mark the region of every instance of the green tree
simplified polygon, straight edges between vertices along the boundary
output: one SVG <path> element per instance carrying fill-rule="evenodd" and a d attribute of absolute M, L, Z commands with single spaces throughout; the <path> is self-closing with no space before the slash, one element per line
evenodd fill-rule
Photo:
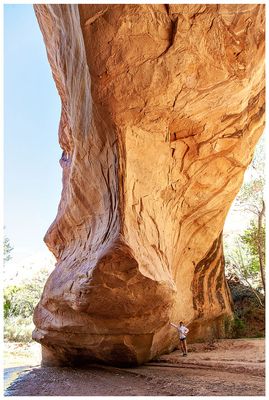
<path fill-rule="evenodd" d="M 265 180 L 264 176 L 265 166 L 265 155 L 264 146 L 265 148 L 264 138 L 262 138 L 257 147 L 254 158 L 249 170 L 249 177 L 248 181 L 244 183 L 236 199 L 236 208 L 241 212 L 245 212 L 251 215 L 250 227 L 241 236 L 241 242 L 245 244 L 248 248 L 248 252 L 251 258 L 252 265 L 258 265 L 261 280 L 264 292 L 266 287 L 265 278 L 265 209 L 264 192 Z"/>
<path fill-rule="evenodd" d="M 240 236 L 241 240 L 247 247 L 251 257 L 251 262 L 254 268 L 258 271 L 260 266 L 260 264 L 265 265 L 265 224 L 262 224 L 259 228 L 259 226 L 255 220 L 251 220 L 249 228 L 245 230 L 245 232 Z"/>
<path fill-rule="evenodd" d="M 42 269 L 34 275 L 32 279 L 24 282 L 20 285 L 13 285 L 7 286 L 4 290 L 4 317 L 17 316 L 28 317 L 32 315 L 35 307 L 39 300 L 46 280 L 48 275 L 48 271 L 46 269 Z"/>
<path fill-rule="evenodd" d="M 47 268 L 43 268 L 35 273 L 30 280 L 24 281 L 15 285 L 10 285 L 4 288 L 4 300 L 3 304 L 4 310 L 4 339 L 10 341 L 17 341 L 28 342 L 32 340 L 32 330 L 34 329 L 32 317 L 34 309 L 39 300 L 40 299 L 45 282 L 49 274 L 49 270 Z"/>
<path fill-rule="evenodd" d="M 261 281 L 260 276 L 259 263 L 256 258 L 252 256 L 251 249 L 250 247 L 244 240 L 245 235 L 244 234 L 237 238 L 234 246 L 232 248 L 226 244 L 224 249 L 225 253 L 226 275 L 229 281 L 235 274 L 239 279 L 239 281 L 243 283 L 245 286 L 249 287 L 255 296 L 258 300 L 261 306 L 264 306 L 262 299 L 263 297 L 258 294 L 261 289 Z"/>

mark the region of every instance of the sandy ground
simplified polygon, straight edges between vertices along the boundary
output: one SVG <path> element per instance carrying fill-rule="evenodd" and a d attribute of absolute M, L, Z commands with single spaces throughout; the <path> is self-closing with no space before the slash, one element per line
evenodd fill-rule
<path fill-rule="evenodd" d="M 227 339 L 218 341 L 212 344 L 194 344 L 189 346 L 189 353 L 187 357 L 182 357 L 181 352 L 176 351 L 169 355 L 165 355 L 156 360 L 138 368 L 115 368 L 104 366 L 91 365 L 84 369 L 72 368 L 40 368 L 40 347 L 35 342 L 28 346 L 11 343 L 5 345 L 5 352 L 4 356 L 6 396 L 113 396 L 201 396 L 265 396 L 265 339 L 243 339 L 231 340 Z"/>

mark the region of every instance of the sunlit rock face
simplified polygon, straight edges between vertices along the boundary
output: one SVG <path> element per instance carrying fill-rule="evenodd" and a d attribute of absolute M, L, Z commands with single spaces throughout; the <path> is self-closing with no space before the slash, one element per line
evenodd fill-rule
<path fill-rule="evenodd" d="M 227 212 L 241 185 L 244 172 L 251 160 L 255 145 L 264 128 L 264 5 L 160 5 L 36 5 L 35 10 L 44 39 L 54 79 L 62 101 L 62 111 L 59 129 L 59 139 L 63 154 L 60 162 L 63 169 L 63 188 L 57 216 L 45 236 L 45 242 L 57 259 L 57 263 L 45 286 L 42 297 L 35 311 L 34 320 L 36 327 L 32 337 L 42 344 L 44 365 L 96 361 L 120 365 L 137 365 L 175 348 L 178 342 L 177 333 L 168 323 L 182 321 L 189 324 L 190 340 L 206 338 L 209 334 L 223 335 L 223 322 L 231 313 L 230 295 L 225 281 L 222 245 L 222 230 Z"/>

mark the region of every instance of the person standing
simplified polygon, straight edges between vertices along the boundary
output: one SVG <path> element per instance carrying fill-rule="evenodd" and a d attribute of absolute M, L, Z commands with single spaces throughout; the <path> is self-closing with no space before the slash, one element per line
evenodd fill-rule
<path fill-rule="evenodd" d="M 174 327 L 179 331 L 180 346 L 183 353 L 183 356 L 187 356 L 187 347 L 186 338 L 189 331 L 189 329 L 185 326 L 184 325 L 182 321 L 181 321 L 179 325 L 176 325 L 172 323 L 169 324 Z"/>

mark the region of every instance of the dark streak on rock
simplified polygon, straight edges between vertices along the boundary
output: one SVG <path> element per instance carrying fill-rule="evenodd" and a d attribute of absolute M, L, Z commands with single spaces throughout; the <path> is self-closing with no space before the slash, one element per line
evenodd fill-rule
<path fill-rule="evenodd" d="M 198 312 L 198 317 L 201 317 L 203 315 L 204 295 L 205 295 L 204 290 L 204 279 L 207 271 L 210 267 L 212 263 L 216 258 L 222 243 L 222 231 L 219 236 L 213 243 L 210 249 L 206 255 L 197 265 L 194 272 L 194 276 L 192 284 L 193 296 L 193 305 L 194 309 Z"/>
<path fill-rule="evenodd" d="M 212 294 L 213 290 L 213 279 L 216 274 L 219 267 L 221 263 L 220 259 L 216 264 L 214 268 L 213 267 L 208 277 L 208 295 L 210 304 L 213 304 L 213 298 Z"/>
<path fill-rule="evenodd" d="M 216 295 L 219 303 L 222 309 L 225 309 L 225 304 L 223 296 L 221 292 L 222 290 L 225 279 L 224 272 L 224 258 L 222 254 L 220 266 L 221 265 L 220 271 L 216 279 Z"/>

